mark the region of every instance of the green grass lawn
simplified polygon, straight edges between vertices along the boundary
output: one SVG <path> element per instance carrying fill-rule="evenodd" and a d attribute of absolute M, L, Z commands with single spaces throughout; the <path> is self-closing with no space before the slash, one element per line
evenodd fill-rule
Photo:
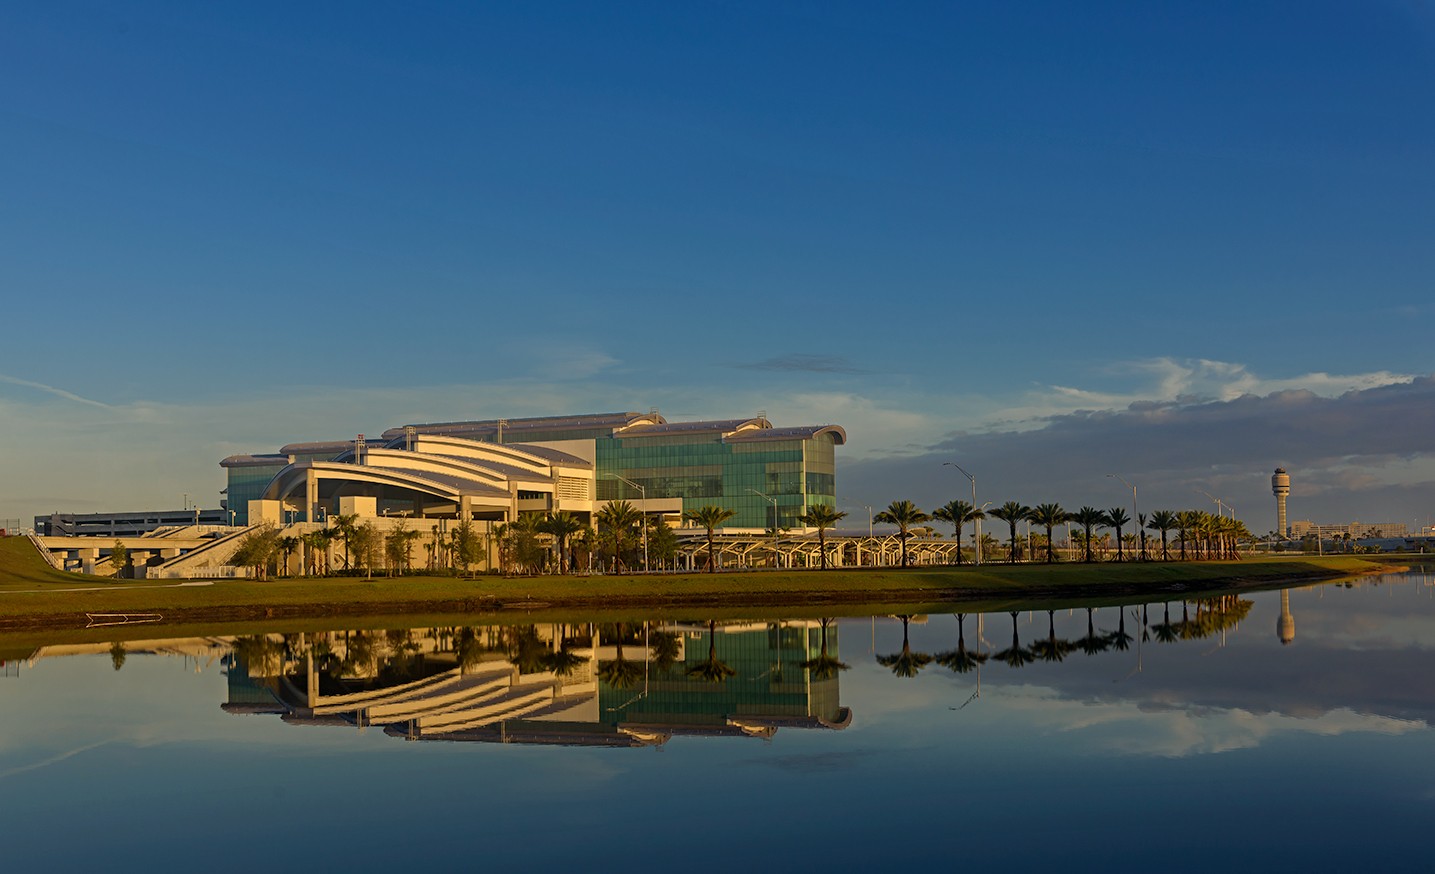
<path fill-rule="evenodd" d="M 197 586 L 157 580 L 120 581 L 55 571 L 24 538 L 0 538 L 0 629 L 83 627 L 86 613 L 161 613 L 166 624 L 225 622 L 272 619 L 453 614 L 571 611 L 741 611 L 761 607 L 767 614 L 787 608 L 812 614 L 819 605 L 827 615 L 851 612 L 921 612 L 956 603 L 1000 609 L 1016 602 L 1056 603 L 1065 598 L 1113 597 L 1265 586 L 1357 575 L 1380 568 L 1383 562 L 1354 556 L 1257 558 L 1234 562 L 1021 565 L 780 571 L 566 577 L 480 577 L 474 580 L 427 576 L 392 578 L 289 578 L 269 581 L 225 580 Z"/>

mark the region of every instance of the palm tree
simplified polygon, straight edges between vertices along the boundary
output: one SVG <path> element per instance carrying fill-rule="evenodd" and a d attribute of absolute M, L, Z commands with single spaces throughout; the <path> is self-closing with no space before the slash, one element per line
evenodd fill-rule
<path fill-rule="evenodd" d="M 1018 611 L 1011 611 L 1010 615 L 1013 623 L 1013 639 L 1011 647 L 993 654 L 993 658 L 1003 662 L 1014 668 L 1019 668 L 1032 662 L 1035 657 L 1031 650 L 1020 645 L 1017 625 Z"/>
<path fill-rule="evenodd" d="M 962 564 L 961 542 L 962 538 L 962 528 L 966 523 L 985 518 L 986 514 L 969 503 L 962 500 L 954 500 L 934 511 L 932 518 L 953 524 L 954 528 L 954 537 L 957 547 L 957 563 Z"/>
<path fill-rule="evenodd" d="M 290 560 L 292 556 L 298 549 L 302 541 L 298 536 L 287 535 L 278 538 L 277 542 L 277 546 L 284 558 L 284 576 L 290 576 Z"/>
<path fill-rule="evenodd" d="M 1116 507 L 1110 509 L 1103 514 L 1104 520 L 1103 524 L 1114 529 L 1116 533 L 1116 541 L 1118 549 L 1117 562 L 1124 561 L 1124 555 L 1122 535 L 1122 528 L 1131 521 L 1122 507 Z"/>
<path fill-rule="evenodd" d="M 709 650 L 707 659 L 687 669 L 686 675 L 712 683 L 720 683 L 737 674 L 736 670 L 716 657 L 715 648 L 715 620 L 709 620 Z"/>
<path fill-rule="evenodd" d="M 1142 513 L 1138 513 L 1136 521 L 1139 534 L 1139 548 L 1140 550 L 1139 561 L 1148 561 L 1147 544 L 1147 535 L 1146 531 L 1148 521 L 1147 514 Z"/>
<path fill-rule="evenodd" d="M 319 554 L 326 544 L 322 532 L 315 531 L 301 535 L 300 539 L 306 551 L 305 562 L 311 575 L 318 575 Z"/>
<path fill-rule="evenodd" d="M 344 547 L 344 567 L 346 571 L 350 568 L 350 543 L 357 530 L 358 514 L 342 514 L 331 518 L 334 536 L 343 541 Z"/>
<path fill-rule="evenodd" d="M 553 536 L 557 542 L 560 574 L 567 574 L 571 569 L 571 556 L 567 548 L 569 538 L 587 526 L 567 510 L 549 513 L 538 525 L 539 530 Z"/>
<path fill-rule="evenodd" d="M 1161 536 L 1162 561 L 1170 561 L 1168 547 L 1168 532 L 1178 526 L 1178 522 L 1176 514 L 1168 510 L 1160 510 L 1151 514 L 1147 527 L 1159 532 Z"/>
<path fill-rule="evenodd" d="M 908 629 L 910 615 L 900 615 L 903 628 L 903 642 L 901 651 L 898 653 L 876 656 L 877 662 L 883 666 L 890 668 L 894 675 L 905 678 L 914 678 L 920 670 L 932 661 L 932 656 L 925 653 L 912 651 L 909 644 Z"/>
<path fill-rule="evenodd" d="M 849 514 L 824 504 L 811 504 L 807 513 L 798 517 L 797 521 L 805 526 L 817 528 L 819 540 L 820 566 L 822 570 L 827 570 L 827 554 L 825 544 L 825 530 L 833 526 Z"/>
<path fill-rule="evenodd" d="M 958 673 L 967 673 L 988 660 L 989 655 L 985 654 L 968 652 L 965 646 L 964 635 L 964 622 L 965 614 L 956 614 L 959 624 L 959 635 L 956 650 L 938 653 L 935 661 L 940 665 Z"/>
<path fill-rule="evenodd" d="M 1176 513 L 1176 524 L 1180 541 L 1180 559 L 1184 562 L 1187 558 L 1187 541 L 1190 534 L 1200 525 L 1200 512 L 1187 510 Z"/>
<path fill-rule="evenodd" d="M 886 524 L 892 524 L 898 526 L 903 568 L 909 565 L 907 542 L 910 536 L 909 529 L 914 526 L 930 520 L 930 516 L 919 509 L 915 504 L 908 500 L 898 500 L 891 503 L 888 508 L 873 517 L 874 521 Z"/>
<path fill-rule="evenodd" d="M 620 565 L 626 567 L 623 557 L 626 537 L 642 520 L 643 516 L 642 512 L 625 500 L 609 502 L 595 517 L 600 531 L 605 531 L 611 535 L 614 553 L 615 567 Z"/>
<path fill-rule="evenodd" d="M 714 532 L 722 523 L 736 515 L 734 510 L 714 505 L 706 505 L 696 510 L 685 513 L 685 518 L 705 529 L 708 548 L 708 558 L 707 569 L 710 573 L 716 571 Z"/>
<path fill-rule="evenodd" d="M 1083 528 L 1085 544 L 1085 556 L 1083 560 L 1088 563 L 1094 561 L 1094 555 L 1092 549 L 1093 529 L 1100 525 L 1105 524 L 1105 514 L 1091 506 L 1084 506 L 1070 515 L 1070 521 L 1078 523 Z"/>
<path fill-rule="evenodd" d="M 821 637 L 820 654 L 815 658 L 802 661 L 799 666 L 810 671 L 812 680 L 826 680 L 837 676 L 838 672 L 849 669 L 851 665 L 841 662 L 837 657 L 828 655 L 828 628 L 833 619 L 823 617 L 820 621 L 821 627 Z"/>
<path fill-rule="evenodd" d="M 1002 505 L 989 511 L 988 516 L 1005 521 L 1009 526 L 1010 535 L 1009 546 L 1009 563 L 1015 563 L 1017 554 L 1017 524 L 1028 519 L 1032 509 L 1016 501 L 1007 501 Z"/>
<path fill-rule="evenodd" d="M 1070 515 L 1058 504 L 1054 503 L 1039 504 L 1031 510 L 1028 517 L 1033 523 L 1041 526 L 1045 529 L 1047 548 L 1047 563 L 1052 563 L 1054 559 L 1053 542 L 1053 528 L 1068 521 Z"/>

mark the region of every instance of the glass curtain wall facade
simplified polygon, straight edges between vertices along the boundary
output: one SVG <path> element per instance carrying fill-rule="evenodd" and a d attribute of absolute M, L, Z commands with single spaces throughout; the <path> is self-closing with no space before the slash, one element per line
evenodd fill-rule
<path fill-rule="evenodd" d="M 825 679 L 810 675 L 804 665 L 820 655 L 820 629 L 771 625 L 764 629 L 741 630 L 688 628 L 684 634 L 685 659 L 666 671 L 653 667 L 650 680 L 633 688 L 616 688 L 605 682 L 599 686 L 599 711 L 606 719 L 621 714 L 615 721 L 670 726 L 713 727 L 726 726 L 730 717 L 790 717 L 818 716 L 836 721 L 840 716 L 840 683 L 836 672 Z M 710 644 L 713 658 L 736 672 L 722 683 L 687 675 L 687 670 L 708 661 Z M 828 631 L 827 657 L 838 659 L 836 623 Z M 630 642 L 641 645 L 641 635 Z"/>
<path fill-rule="evenodd" d="M 225 508 L 234 511 L 233 521 L 238 525 L 248 525 L 248 502 L 261 499 L 265 488 L 275 475 L 289 463 L 287 457 L 276 456 L 272 462 L 232 463 L 229 458 L 223 463 L 227 469 L 228 479 Z"/>
<path fill-rule="evenodd" d="M 605 474 L 616 474 L 645 487 L 647 498 L 682 498 L 684 513 L 712 504 L 736 511 L 724 527 L 767 529 L 773 525 L 773 502 L 761 495 L 775 499 L 778 528 L 801 528 L 797 519 L 813 504 L 835 505 L 834 438 L 826 433 L 804 439 L 744 439 L 724 442 L 721 434 L 709 434 L 615 437 L 599 439 L 596 444 L 597 496 L 600 500 L 635 500 L 642 496 L 638 490 Z"/>

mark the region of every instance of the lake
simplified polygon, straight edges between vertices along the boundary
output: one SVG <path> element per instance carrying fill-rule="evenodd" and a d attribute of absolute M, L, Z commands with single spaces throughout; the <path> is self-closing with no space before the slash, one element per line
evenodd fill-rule
<path fill-rule="evenodd" d="M 1425 864 L 1435 807 L 1435 580 L 1427 568 L 1355 581 L 1197 601 L 953 615 L 713 622 L 703 616 L 528 624 L 331 630 L 142 640 L 143 628 L 116 628 L 113 641 L 6 650 L 0 673 L 0 825 L 11 870 L 145 869 L 285 870 L 398 865 L 581 867 L 586 870 L 1011 866 L 1093 870 L 1320 869 Z"/>

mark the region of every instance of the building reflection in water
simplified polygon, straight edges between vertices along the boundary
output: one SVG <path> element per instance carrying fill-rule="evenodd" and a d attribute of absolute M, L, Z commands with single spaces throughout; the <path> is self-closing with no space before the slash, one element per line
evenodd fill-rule
<path fill-rule="evenodd" d="M 439 628 L 256 636 L 236 639 L 228 674 L 228 713 L 276 713 L 288 724 L 381 727 L 386 733 L 408 739 L 616 746 L 660 745 L 676 735 L 771 737 L 781 727 L 843 729 L 853 716 L 839 701 L 839 674 L 848 667 L 838 659 L 836 623 L 815 620 L 774 622 L 562 624 Z"/>

